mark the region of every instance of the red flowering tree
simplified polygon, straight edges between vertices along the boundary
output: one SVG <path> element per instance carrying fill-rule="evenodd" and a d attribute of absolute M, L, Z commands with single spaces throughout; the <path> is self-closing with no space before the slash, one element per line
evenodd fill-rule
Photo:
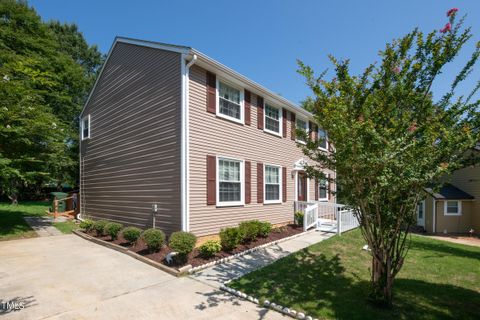
<path fill-rule="evenodd" d="M 375 301 L 391 305 L 394 279 L 404 264 L 409 245 L 408 228 L 415 223 L 415 211 L 418 203 L 424 195 L 424 189 L 432 183 L 439 187 L 441 178 L 471 161 L 471 150 L 480 139 L 479 101 L 475 98 L 480 82 L 472 87 L 469 95 L 457 97 L 455 93 L 457 88 L 470 75 L 479 56 L 479 44 L 453 81 L 449 90 L 437 101 L 433 99 L 432 85 L 445 66 L 457 56 L 463 46 L 472 36 L 469 28 L 462 28 L 462 21 L 455 23 L 456 9 L 448 11 L 449 22 L 443 29 L 425 35 L 416 29 L 405 36 L 390 43 L 380 53 L 381 63 L 370 65 L 362 74 L 355 76 L 350 74 L 348 61 L 339 61 L 331 57 L 335 72 L 334 78 L 329 81 L 324 79 L 326 72 L 316 78 L 312 69 L 300 62 L 300 73 L 304 75 L 314 95 L 305 101 L 305 108 L 312 112 L 318 125 L 326 131 L 334 150 L 327 154 L 318 149 L 318 141 L 308 140 L 302 151 L 319 164 L 307 168 L 309 175 L 320 177 L 324 168 L 335 170 L 346 199 L 355 209 L 363 236 L 371 249 L 372 296 Z"/>

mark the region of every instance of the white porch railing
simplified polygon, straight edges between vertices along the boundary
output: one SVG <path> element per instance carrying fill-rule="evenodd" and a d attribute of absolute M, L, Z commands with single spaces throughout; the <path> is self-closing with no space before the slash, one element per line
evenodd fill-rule
<path fill-rule="evenodd" d="M 305 231 L 316 225 L 316 229 L 320 231 L 330 232 L 334 232 L 338 234 L 355 228 L 359 226 L 358 220 L 355 216 L 353 209 L 341 204 L 325 202 L 309 202 L 295 201 L 295 212 L 299 211 L 304 213 L 304 221 L 303 225 Z"/>
<path fill-rule="evenodd" d="M 314 226 L 317 224 L 318 214 L 318 205 L 319 204 L 316 203 L 309 205 L 305 208 L 304 213 L 304 218 L 303 225 L 304 231 L 305 231 Z"/>

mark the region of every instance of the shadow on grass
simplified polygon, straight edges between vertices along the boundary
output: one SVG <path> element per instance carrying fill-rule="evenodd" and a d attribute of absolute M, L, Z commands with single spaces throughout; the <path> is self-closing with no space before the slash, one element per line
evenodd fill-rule
<path fill-rule="evenodd" d="M 12 235 L 24 233 L 33 230 L 26 222 L 21 214 L 2 213 L 0 216 L 0 238 Z"/>
<path fill-rule="evenodd" d="M 394 309 L 380 309 L 368 303 L 367 298 L 370 292 L 370 283 L 363 277 L 345 269 L 339 256 L 328 257 L 323 254 L 312 254 L 307 250 L 303 250 L 294 255 L 282 259 L 270 266 L 252 273 L 232 284 L 233 287 L 260 298 L 267 299 L 276 303 L 296 309 L 318 318 L 355 319 L 478 319 L 478 311 L 474 306 L 480 306 L 480 293 L 475 291 L 447 284 L 439 284 L 409 279 L 396 279 L 394 286 Z"/>
<path fill-rule="evenodd" d="M 451 256 L 480 260 L 480 252 L 479 248 L 475 247 L 470 247 L 460 244 L 450 243 L 447 245 L 440 240 L 434 242 L 430 241 L 417 241 L 412 243 L 412 249 L 420 250 L 425 251 L 435 252 L 436 257 Z"/>

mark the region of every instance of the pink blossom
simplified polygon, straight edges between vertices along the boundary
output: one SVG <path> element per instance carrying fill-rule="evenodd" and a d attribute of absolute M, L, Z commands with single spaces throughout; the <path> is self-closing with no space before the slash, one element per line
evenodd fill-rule
<path fill-rule="evenodd" d="M 447 23 L 440 31 L 442 33 L 446 33 L 446 32 L 451 30 L 451 23 Z"/>
<path fill-rule="evenodd" d="M 450 8 L 452 9 L 448 10 L 446 15 L 448 16 L 446 17 L 449 17 L 454 14 L 458 11 L 458 8 Z"/>
<path fill-rule="evenodd" d="M 400 68 L 397 66 L 393 68 L 392 71 L 396 74 L 398 74 L 400 72 Z"/>

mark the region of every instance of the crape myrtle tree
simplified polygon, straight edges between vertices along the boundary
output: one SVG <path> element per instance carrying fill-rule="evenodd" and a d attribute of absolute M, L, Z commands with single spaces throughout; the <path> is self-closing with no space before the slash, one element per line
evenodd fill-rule
<path fill-rule="evenodd" d="M 480 139 L 479 128 L 479 101 L 475 98 L 480 82 L 475 82 L 466 95 L 458 96 L 456 89 L 472 72 L 479 55 L 479 42 L 465 65 L 452 80 L 450 88 L 436 101 L 432 93 L 432 85 L 447 64 L 453 61 L 467 41 L 472 37 L 470 28 L 463 28 L 463 19 L 456 21 L 457 9 L 450 9 L 447 14 L 449 21 L 443 29 L 426 34 L 416 29 L 399 39 L 387 44 L 384 50 L 379 52 L 380 62 L 369 66 L 358 77 L 350 73 L 348 60 L 342 62 L 330 56 L 334 69 L 334 76 L 330 81 L 324 80 L 327 70 L 317 77 L 309 66 L 299 62 L 299 72 L 304 76 L 314 95 L 304 101 L 304 107 L 312 113 L 317 124 L 327 132 L 329 141 L 332 145 L 330 154 L 318 150 L 318 143 L 304 134 L 307 144 L 302 147 L 305 155 L 316 161 L 318 165 L 307 166 L 307 173 L 314 178 L 327 179 L 321 172 L 327 168 L 336 171 L 339 176 L 344 199 L 352 206 L 359 221 L 362 234 L 371 249 L 372 261 L 371 269 L 372 301 L 391 306 L 394 279 L 403 266 L 409 247 L 409 227 L 415 223 L 417 203 L 425 196 L 425 187 L 440 187 L 443 178 L 469 161 L 475 161 L 472 150 Z"/>

